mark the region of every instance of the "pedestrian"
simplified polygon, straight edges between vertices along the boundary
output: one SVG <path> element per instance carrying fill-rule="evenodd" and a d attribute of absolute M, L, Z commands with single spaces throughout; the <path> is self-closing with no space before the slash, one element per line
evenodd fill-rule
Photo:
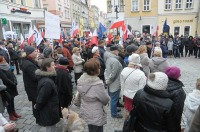
<path fill-rule="evenodd" d="M 151 74 L 153 72 L 165 72 L 166 67 L 170 66 L 169 65 L 167 59 L 162 57 L 162 51 L 159 49 L 155 49 L 154 52 L 153 57 L 150 59 L 149 64 Z"/>
<path fill-rule="evenodd" d="M 197 38 L 196 43 L 197 48 L 195 56 L 195 58 L 199 58 L 200 60 L 200 34 Z"/>
<path fill-rule="evenodd" d="M 146 78 L 144 72 L 142 72 L 139 68 L 143 66 L 140 64 L 140 57 L 139 55 L 134 53 L 130 56 L 129 57 L 129 62 L 128 67 L 127 67 L 122 70 L 120 78 L 121 86 L 122 95 L 124 96 L 124 110 L 125 120 L 126 120 L 129 114 L 132 109 L 132 100 L 135 94 L 138 90 L 143 89 L 146 84 Z M 144 46 L 146 45 L 141 45 Z M 140 50 L 140 47 L 139 48 Z"/>
<path fill-rule="evenodd" d="M 187 132 L 189 131 L 189 128 L 190 126 L 195 113 L 197 110 L 200 104 L 200 79 L 199 77 L 196 81 L 196 89 L 194 89 L 191 93 L 190 92 L 187 96 L 184 103 L 184 114 L 186 118 L 186 126 L 184 131 Z"/>
<path fill-rule="evenodd" d="M 51 48 L 47 47 L 45 47 L 42 53 L 43 54 L 40 54 L 39 58 L 38 56 L 38 61 L 37 61 L 39 66 L 41 66 L 42 60 L 46 58 L 52 58 L 52 53 L 53 53 Z"/>
<path fill-rule="evenodd" d="M 59 102 L 57 89 L 55 83 L 56 72 L 54 67 L 55 67 L 53 59 L 48 58 L 44 58 L 41 65 L 41 68 L 36 70 L 35 73 L 38 78 L 38 87 L 37 85 L 38 94 L 35 106 L 33 107 L 36 109 L 37 113 L 37 119 L 38 119 L 37 123 L 42 126 L 45 126 L 46 128 L 46 132 L 55 132 L 56 130 L 56 125 L 60 120 L 61 110 L 59 107 Z"/>
<path fill-rule="evenodd" d="M 167 58 L 169 52 L 168 51 L 167 44 L 167 40 L 164 40 L 162 44 L 161 42 L 160 48 L 161 46 L 162 54 L 163 58 Z"/>
<path fill-rule="evenodd" d="M 185 41 L 183 36 L 182 34 L 180 40 L 181 42 L 179 47 L 179 51 L 182 58 L 183 56 L 183 52 L 185 45 Z"/>
<path fill-rule="evenodd" d="M 174 38 L 173 45 L 173 50 L 174 58 L 178 58 L 176 57 L 180 58 L 179 47 L 181 44 L 180 38 L 177 36 Z"/>
<path fill-rule="evenodd" d="M 135 108 L 136 109 L 137 117 L 136 129 L 134 130 L 137 132 L 165 132 L 177 132 L 175 123 L 176 115 L 174 114 L 173 107 L 173 102 L 170 98 L 169 93 L 166 91 L 168 82 L 168 78 L 166 74 L 162 72 L 156 72 L 150 74 L 147 81 L 147 85 L 136 93 L 133 99 L 133 108 Z"/>
<path fill-rule="evenodd" d="M 5 59 L 8 64 L 10 64 L 10 58 L 9 53 L 5 46 L 5 43 L 1 41 L 0 42 L 0 55 L 4 56 Z"/>
<path fill-rule="evenodd" d="M 83 60 L 80 54 L 80 49 L 76 47 L 74 47 L 72 51 L 73 53 L 72 58 L 74 65 L 73 69 L 74 69 L 75 82 L 77 86 L 77 81 L 83 73 L 83 63 L 85 62 L 84 58 Z"/>
<path fill-rule="evenodd" d="M 132 45 L 128 45 L 126 48 L 125 57 L 124 56 L 124 61 L 127 67 L 128 65 L 128 60 L 129 56 L 136 52 L 138 48 L 138 46 L 131 44 Z"/>
<path fill-rule="evenodd" d="M 175 122 L 174 122 L 176 125 L 176 131 L 181 131 L 181 119 L 183 111 L 184 103 L 186 96 L 186 95 L 183 89 L 184 85 L 183 84 L 179 79 L 181 75 L 181 72 L 179 68 L 175 66 L 170 66 L 165 69 L 165 73 L 167 74 L 169 80 L 168 83 L 167 91 L 169 92 L 171 100 L 175 103 L 173 103 L 176 116 Z"/>
<path fill-rule="evenodd" d="M 200 117 L 199 119 L 200 115 L 200 106 L 199 106 L 195 113 L 194 118 L 192 120 L 190 127 L 189 132 L 198 132 L 200 129 Z"/>
<path fill-rule="evenodd" d="M 106 110 L 105 112 L 104 106 L 108 104 L 109 100 L 109 97 L 104 87 L 104 83 L 103 82 L 98 76 L 100 72 L 100 65 L 98 61 L 92 58 L 93 59 L 89 59 L 84 65 L 84 72 L 82 76 L 78 79 L 78 84 L 77 89 L 80 94 L 81 98 L 80 117 L 85 120 L 88 125 L 89 132 L 103 132 L 103 125 L 105 125 L 107 121 L 106 116 L 107 118 Z"/>
<path fill-rule="evenodd" d="M 185 46 L 185 58 L 187 55 L 189 50 L 189 58 L 191 54 L 192 56 L 193 51 L 194 41 L 193 42 L 193 38 L 194 37 L 190 36 Z"/>
<path fill-rule="evenodd" d="M 25 49 L 25 55 L 22 61 L 22 66 L 23 78 L 25 90 L 27 94 L 28 98 L 28 100 L 32 102 L 32 106 L 33 112 L 34 117 L 36 117 L 36 112 L 34 108 L 35 102 L 36 104 L 37 93 L 37 89 L 38 81 L 36 75 L 35 76 L 35 71 L 40 68 L 35 60 L 37 56 L 37 52 L 34 48 L 30 46 L 26 46 Z"/>
<path fill-rule="evenodd" d="M 172 57 L 173 53 L 173 43 L 172 38 L 170 38 L 167 45 L 169 53 L 169 56 Z"/>
<path fill-rule="evenodd" d="M 17 118 L 21 118 L 21 115 L 17 114 L 15 110 L 14 98 L 18 95 L 17 86 L 17 80 L 15 76 L 11 70 L 10 71 L 10 67 L 9 65 L 6 61 L 3 56 L 0 56 L 0 78 L 2 79 L 3 83 L 7 88 L 6 90 L 9 94 L 10 96 L 7 107 L 7 111 L 9 115 L 9 119 L 16 122 Z"/>
<path fill-rule="evenodd" d="M 112 46 L 112 51 L 106 56 L 104 56 L 106 67 L 104 74 L 105 80 L 105 82 L 108 86 L 108 90 L 110 97 L 110 102 L 111 116 L 114 118 L 123 118 L 123 116 L 117 113 L 117 105 L 119 98 L 121 88 L 120 83 L 120 75 L 122 70 L 122 66 L 120 62 L 117 60 L 117 56 L 119 52 L 117 46 L 113 47 Z"/>
<path fill-rule="evenodd" d="M 139 54 L 140 58 L 141 66 L 142 64 L 142 69 L 147 77 L 148 77 L 149 73 L 150 75 L 149 62 L 149 58 L 147 52 L 147 46 L 145 45 L 141 45 L 140 47 L 139 45 L 138 51 L 137 49 L 136 53 Z"/>

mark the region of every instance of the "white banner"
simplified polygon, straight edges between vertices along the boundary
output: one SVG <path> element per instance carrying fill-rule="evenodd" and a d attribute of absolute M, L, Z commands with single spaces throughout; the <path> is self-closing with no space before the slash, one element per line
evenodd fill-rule
<path fill-rule="evenodd" d="M 60 25 L 60 21 L 59 16 L 53 14 L 46 11 L 45 12 L 45 38 L 56 39 L 60 39 L 60 31 L 61 33 Z"/>

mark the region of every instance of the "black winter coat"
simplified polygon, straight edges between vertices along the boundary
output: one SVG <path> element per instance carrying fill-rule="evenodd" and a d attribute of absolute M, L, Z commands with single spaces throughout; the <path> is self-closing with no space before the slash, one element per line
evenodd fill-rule
<path fill-rule="evenodd" d="M 173 106 L 175 110 L 176 116 L 175 120 L 174 124 L 175 123 L 177 127 L 176 129 L 177 131 L 181 131 L 181 125 L 180 127 L 182 114 L 183 111 L 184 103 L 186 96 L 186 95 L 182 87 L 184 86 L 182 82 L 181 81 L 170 78 L 169 78 L 167 91 L 170 93 L 170 97 L 173 102 L 174 102 L 173 105 Z"/>
<path fill-rule="evenodd" d="M 11 60 L 15 60 L 19 59 L 19 57 L 17 51 L 16 51 L 12 48 L 8 48 L 8 51 L 10 55 Z"/>
<path fill-rule="evenodd" d="M 3 83 L 7 88 L 6 90 L 11 96 L 13 98 L 18 95 L 17 86 L 17 80 L 15 76 L 11 70 L 10 69 L 6 71 L 1 69 L 0 67 L 0 78 L 2 79 Z"/>
<path fill-rule="evenodd" d="M 64 107 L 67 108 L 71 105 L 72 97 L 72 91 L 73 87 L 71 79 L 72 79 L 72 78 L 68 70 L 62 66 L 57 66 L 56 69 L 57 74 L 56 77 L 56 83 L 58 91 L 58 95 L 59 99 L 60 107 Z"/>
<path fill-rule="evenodd" d="M 23 79 L 26 93 L 27 93 L 29 101 L 31 101 L 36 102 L 37 94 L 37 90 L 38 80 L 35 74 L 35 72 L 38 68 L 39 70 L 39 67 L 36 62 L 30 59 L 26 58 L 25 57 L 22 63 Z"/>
<path fill-rule="evenodd" d="M 56 72 L 47 72 L 39 70 L 36 70 L 35 74 L 37 75 L 39 80 L 37 90 L 38 90 L 38 94 L 36 102 L 36 110 L 37 116 L 36 114 L 37 123 L 42 126 L 50 126 L 54 125 L 60 121 L 60 112 L 58 94 L 57 89 L 53 78 L 55 78 L 56 74 Z"/>
<path fill-rule="evenodd" d="M 186 50 L 193 50 L 194 45 L 194 41 L 192 40 L 188 40 L 188 41 L 185 46 Z"/>
<path fill-rule="evenodd" d="M 0 48 L 0 55 L 4 56 L 5 59 L 8 64 L 10 63 L 10 59 L 9 56 L 5 50 Z"/>
<path fill-rule="evenodd" d="M 175 114 L 174 116 L 173 105 L 173 101 L 169 98 L 169 94 L 167 91 L 159 90 L 155 90 L 146 85 L 144 89 L 139 90 L 136 94 L 133 99 L 133 106 L 137 107 L 136 108 L 137 114 L 137 119 L 138 121 L 136 127 L 136 132 L 177 132 L 175 129 L 175 125 L 174 118 L 176 118 Z"/>

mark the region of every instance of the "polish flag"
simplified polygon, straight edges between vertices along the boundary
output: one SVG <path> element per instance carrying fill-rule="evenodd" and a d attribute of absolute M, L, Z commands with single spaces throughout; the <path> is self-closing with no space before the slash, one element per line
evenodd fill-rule
<path fill-rule="evenodd" d="M 30 45 L 32 41 L 33 43 L 34 39 L 34 32 L 30 27 L 29 31 L 28 40 L 28 44 Z"/>
<path fill-rule="evenodd" d="M 20 36 L 20 43 L 23 44 L 24 40 L 24 38 L 22 34 Z"/>
<path fill-rule="evenodd" d="M 110 29 L 122 27 L 124 24 L 124 20 L 119 19 L 115 21 L 114 22 L 111 26 Z"/>
<path fill-rule="evenodd" d="M 95 45 L 98 46 L 98 42 L 97 35 L 98 37 L 97 32 L 97 30 L 95 29 L 92 36 L 91 41 L 91 45 L 93 44 L 97 44 Z"/>
<path fill-rule="evenodd" d="M 63 45 L 62 44 L 62 35 L 60 35 L 60 39 L 58 40 L 59 44 Z"/>
<path fill-rule="evenodd" d="M 78 26 L 75 26 L 72 32 L 72 33 L 71 37 L 74 38 L 79 31 L 79 30 Z"/>

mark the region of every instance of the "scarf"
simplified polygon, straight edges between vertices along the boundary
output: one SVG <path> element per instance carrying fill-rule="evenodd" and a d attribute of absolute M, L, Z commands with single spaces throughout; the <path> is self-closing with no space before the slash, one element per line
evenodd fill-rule
<path fill-rule="evenodd" d="M 6 71 L 7 71 L 11 68 L 10 67 L 8 63 L 4 64 L 0 64 L 0 69 Z"/>

